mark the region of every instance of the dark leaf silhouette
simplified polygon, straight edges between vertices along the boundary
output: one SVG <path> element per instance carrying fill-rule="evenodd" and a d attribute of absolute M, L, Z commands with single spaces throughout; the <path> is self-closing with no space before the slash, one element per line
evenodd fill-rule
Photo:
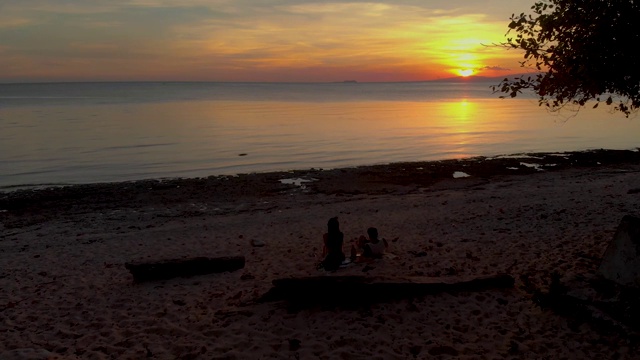
<path fill-rule="evenodd" d="M 535 3 L 531 8 L 531 14 L 512 15 L 507 34 L 515 34 L 500 45 L 508 49 L 519 49 L 525 53 L 521 66 L 538 72 L 533 76 L 508 78 L 493 88 L 494 92 L 502 92 L 516 98 L 524 90 L 532 90 L 538 97 L 539 103 L 555 111 L 568 104 L 583 106 L 590 101 L 600 102 L 600 95 L 607 95 L 606 104 L 627 115 L 640 107 L 640 53 L 635 48 L 640 42 L 640 27 L 636 25 L 640 14 L 640 2 L 613 0 L 543 0 Z"/>

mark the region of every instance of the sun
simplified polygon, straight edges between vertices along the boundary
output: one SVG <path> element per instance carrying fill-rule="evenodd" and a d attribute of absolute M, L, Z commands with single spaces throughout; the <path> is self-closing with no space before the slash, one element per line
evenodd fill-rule
<path fill-rule="evenodd" d="M 474 74 L 474 71 L 471 69 L 461 69 L 457 70 L 458 75 L 462 77 L 468 77 Z"/>

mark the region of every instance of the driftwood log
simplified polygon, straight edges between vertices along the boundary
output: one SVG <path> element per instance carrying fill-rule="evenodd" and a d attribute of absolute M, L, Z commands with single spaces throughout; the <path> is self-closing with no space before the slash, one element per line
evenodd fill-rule
<path fill-rule="evenodd" d="M 328 304 L 339 305 L 344 305 L 379 302 L 445 292 L 478 291 L 493 288 L 508 288 L 513 287 L 515 279 L 509 275 L 503 274 L 492 276 L 473 278 L 449 277 L 441 277 L 437 278 L 429 277 L 393 278 L 379 277 L 353 276 L 325 276 L 294 278 L 286 278 L 273 280 L 273 287 L 259 299 L 263 302 L 285 300 L 298 305 Z"/>
<path fill-rule="evenodd" d="M 236 256 L 234 257 L 220 257 L 216 258 L 200 257 L 180 259 L 163 260 L 154 262 L 129 262 L 125 263 L 125 268 L 128 269 L 133 276 L 135 282 L 141 282 L 157 280 L 162 280 L 177 277 L 184 277 L 229 271 L 234 271 L 245 267 L 245 260 L 244 256 Z"/>

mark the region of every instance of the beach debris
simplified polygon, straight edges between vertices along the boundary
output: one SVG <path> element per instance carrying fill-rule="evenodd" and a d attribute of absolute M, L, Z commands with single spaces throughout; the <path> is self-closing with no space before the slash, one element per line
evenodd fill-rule
<path fill-rule="evenodd" d="M 288 340 L 289 346 L 289 350 L 292 351 L 296 351 L 300 348 L 301 344 L 301 342 L 299 339 L 291 338 L 289 339 Z"/>
<path fill-rule="evenodd" d="M 219 257 L 215 258 L 201 257 L 165 260 L 146 262 L 129 262 L 125 263 L 125 267 L 133 276 L 135 282 L 141 282 L 157 280 L 162 280 L 177 277 L 185 277 L 238 270 L 245 266 L 245 260 L 244 256 L 233 256 L 229 257 Z"/>
<path fill-rule="evenodd" d="M 260 240 L 252 239 L 250 242 L 251 246 L 256 247 L 263 247 L 267 244 L 264 241 Z"/>
<path fill-rule="evenodd" d="M 409 350 L 412 356 L 415 358 L 419 355 L 422 350 L 422 346 L 416 345 L 412 345 Z"/>
<path fill-rule="evenodd" d="M 282 184 L 298 186 L 302 188 L 303 189 L 307 188 L 306 187 L 305 183 L 316 181 L 319 179 L 311 178 L 306 178 L 308 179 L 302 178 L 290 178 L 288 179 L 279 179 Z"/>
<path fill-rule="evenodd" d="M 22 360 L 27 359 L 36 360 L 57 359 L 56 354 L 50 352 L 44 349 L 24 348 L 20 348 L 7 351 L 0 353 L 0 358 L 4 360 Z"/>
<path fill-rule="evenodd" d="M 262 302 L 286 300 L 299 306 L 310 305 L 348 305 L 378 302 L 420 296 L 445 292 L 472 291 L 480 291 L 495 288 L 510 288 L 514 286 L 515 279 L 507 273 L 474 278 L 453 276 L 445 277 L 426 277 L 422 276 L 401 278 L 389 277 L 359 276 L 318 276 L 276 279 L 272 281 L 273 287 L 257 301 Z"/>
<path fill-rule="evenodd" d="M 241 275 L 240 279 L 243 280 L 251 280 L 255 279 L 255 276 L 250 273 L 243 273 L 245 274 Z"/>
<path fill-rule="evenodd" d="M 455 171 L 453 174 L 453 178 L 461 178 L 470 177 L 470 175 L 464 172 L 459 171 Z"/>
<path fill-rule="evenodd" d="M 545 170 L 540 167 L 543 166 L 539 164 L 535 164 L 520 162 L 520 165 L 531 168 L 533 168 L 538 171 L 543 171 Z"/>
<path fill-rule="evenodd" d="M 368 263 L 362 270 L 362 272 L 367 272 L 372 270 L 376 268 L 372 266 L 371 267 Z"/>
<path fill-rule="evenodd" d="M 215 317 L 221 319 L 225 319 L 237 317 L 249 317 L 254 315 L 254 312 L 249 310 L 242 310 L 226 309 L 222 309 L 215 312 Z"/>
<path fill-rule="evenodd" d="M 605 252 L 598 271 L 606 279 L 611 280 L 621 285 L 640 288 L 640 256 L 639 252 L 640 246 L 640 218 L 628 215 L 624 215 L 616 231 Z"/>
<path fill-rule="evenodd" d="M 437 346 L 428 350 L 428 353 L 433 356 L 443 355 L 458 356 L 459 352 L 454 348 L 450 346 Z"/>
<path fill-rule="evenodd" d="M 243 156 L 247 156 L 249 154 L 245 153 L 241 153 L 237 155 L 241 157 Z"/>
<path fill-rule="evenodd" d="M 408 251 L 408 253 L 414 255 L 416 257 L 422 257 L 427 256 L 427 252 L 426 251 L 422 251 L 416 252 L 418 251 L 410 250 L 412 251 Z"/>

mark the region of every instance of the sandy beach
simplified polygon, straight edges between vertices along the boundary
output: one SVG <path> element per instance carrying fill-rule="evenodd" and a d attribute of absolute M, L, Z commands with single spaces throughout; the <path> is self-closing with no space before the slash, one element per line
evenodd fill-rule
<path fill-rule="evenodd" d="M 544 289 L 550 273 L 557 271 L 565 279 L 596 272 L 599 262 L 623 215 L 640 215 L 640 151 L 595 151 L 397 164 L 330 170 L 313 169 L 302 171 L 86 185 L 5 193 L 0 195 L 0 359 L 420 359 L 443 358 L 470 359 L 640 359 L 636 334 L 607 333 L 589 324 L 578 324 L 534 303 L 523 278 Z M 293 310 L 284 302 L 257 302 L 277 278 L 338 275 L 449 277 L 494 275 L 507 272 L 516 279 L 515 287 L 474 292 L 444 293 L 346 308 L 322 305 Z M 368 264 L 353 264 L 330 274 L 317 269 L 328 218 L 338 216 L 347 243 L 374 225 L 389 242 L 392 255 Z M 246 266 L 238 271 L 141 283 L 135 283 L 123 264 L 133 260 L 154 260 L 200 256 L 240 256 L 246 257 Z"/>

